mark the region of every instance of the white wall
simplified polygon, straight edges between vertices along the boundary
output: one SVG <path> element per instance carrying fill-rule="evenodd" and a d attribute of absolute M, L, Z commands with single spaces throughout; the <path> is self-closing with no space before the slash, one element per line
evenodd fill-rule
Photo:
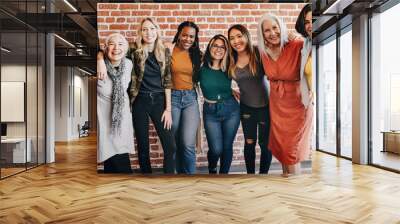
<path fill-rule="evenodd" d="M 69 82 L 70 84 L 69 69 L 66 67 L 56 67 L 55 70 L 55 141 L 66 141 L 69 139 L 68 132 L 69 125 L 68 124 L 69 110 L 68 112 L 69 105 L 68 100 L 69 102 Z"/>
<path fill-rule="evenodd" d="M 3 64 L 1 67 L 1 81 L 20 82 L 24 82 L 26 86 L 26 107 L 25 104 L 21 109 L 24 114 L 26 113 L 26 120 L 19 122 L 7 122 L 7 137 L 12 138 L 25 138 L 26 135 L 31 144 L 30 146 L 32 153 L 32 161 L 35 162 L 38 157 L 40 163 L 44 163 L 45 156 L 45 145 L 44 136 L 45 132 L 44 128 L 45 122 L 44 111 L 44 94 L 45 92 L 43 79 L 44 75 L 42 72 L 42 67 L 29 65 L 27 66 L 19 64 Z M 2 112 L 13 113 L 10 107 L 1 107 Z M 21 94 L 24 94 L 24 90 L 22 90 Z M 3 98 L 8 96 L 2 96 Z"/>
<path fill-rule="evenodd" d="M 55 139 L 57 141 L 70 141 L 79 137 L 78 128 L 78 124 L 83 125 L 88 119 L 88 78 L 84 76 L 80 71 L 75 68 L 69 67 L 56 67 L 55 100 L 55 122 L 56 126 Z"/>
<path fill-rule="evenodd" d="M 73 95 L 74 102 L 74 106 L 72 116 L 73 114 L 72 125 L 73 128 L 71 134 L 76 137 L 78 137 L 78 130 L 77 128 L 78 124 L 83 125 L 85 121 L 88 121 L 88 78 L 82 75 L 80 71 L 75 69 L 74 72 L 74 84 L 73 82 L 74 90 Z"/>
<path fill-rule="evenodd" d="M 25 77 L 26 79 L 26 69 L 25 65 L 11 64 L 7 65 L 2 65 L 1 68 L 1 80 L 4 81 L 11 81 L 26 82 Z M 10 137 L 25 137 L 25 122 L 7 122 L 7 136 Z M 28 66 L 28 70 L 32 70 L 32 66 Z M 27 93 L 28 97 L 29 97 L 29 95 L 33 96 L 33 94 L 32 94 Z M 7 108 L 1 108 L 1 110 L 7 110 Z"/>

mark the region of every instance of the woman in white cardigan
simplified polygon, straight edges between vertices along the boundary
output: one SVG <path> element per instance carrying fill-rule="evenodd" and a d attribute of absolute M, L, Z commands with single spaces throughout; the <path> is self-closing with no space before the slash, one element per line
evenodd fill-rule
<path fill-rule="evenodd" d="M 304 39 L 303 47 L 301 53 L 301 60 L 300 77 L 301 81 L 300 82 L 300 86 L 302 97 L 302 102 L 306 108 L 313 102 L 312 71 L 312 61 L 311 57 L 312 43 L 312 9 L 310 4 L 308 4 L 303 7 L 297 19 L 295 27 L 296 31 L 302 35 Z"/>
<path fill-rule="evenodd" d="M 97 81 L 97 104 L 98 126 L 98 163 L 104 162 L 104 173 L 132 173 L 129 156 L 129 153 L 134 153 L 134 142 L 132 121 L 132 117 L 130 109 L 130 103 L 128 93 L 129 84 L 131 80 L 132 62 L 125 57 L 129 46 L 127 41 L 120 33 L 113 33 L 107 37 L 105 44 L 105 62 L 107 70 L 107 78 Z"/>

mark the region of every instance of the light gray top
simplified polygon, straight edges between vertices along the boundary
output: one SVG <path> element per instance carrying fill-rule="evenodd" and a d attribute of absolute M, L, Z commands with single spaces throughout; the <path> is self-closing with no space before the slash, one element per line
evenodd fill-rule
<path fill-rule="evenodd" d="M 128 88 L 131 80 L 132 62 L 128 59 L 124 58 L 126 64 L 125 69 L 122 75 L 121 80 L 124 91 L 124 106 L 122 111 L 121 134 L 119 135 L 112 135 L 111 132 L 112 96 L 113 83 L 110 77 L 103 80 L 98 80 L 97 85 L 97 105 L 98 127 L 97 131 L 98 137 L 98 145 L 97 162 L 103 162 L 112 156 L 117 154 L 130 153 L 134 153 L 134 140 L 132 118 L 130 107 L 130 102 L 128 94 Z"/>

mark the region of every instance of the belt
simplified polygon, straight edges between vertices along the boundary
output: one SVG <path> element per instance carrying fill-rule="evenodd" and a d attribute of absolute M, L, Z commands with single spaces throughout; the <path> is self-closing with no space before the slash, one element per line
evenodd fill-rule
<path fill-rule="evenodd" d="M 229 100 L 230 98 L 231 97 L 226 98 L 220 98 L 216 100 L 210 100 L 204 97 L 204 101 L 211 104 L 220 103 L 224 102 L 225 100 Z M 230 96 L 232 97 L 234 96 Z"/>
<path fill-rule="evenodd" d="M 139 92 L 138 95 L 141 96 L 149 96 L 151 97 L 159 95 L 163 95 L 166 93 L 162 92 Z"/>
<path fill-rule="evenodd" d="M 216 100 L 209 100 L 205 98 L 204 97 L 204 101 L 208 103 L 213 104 L 218 103 L 218 101 Z"/>

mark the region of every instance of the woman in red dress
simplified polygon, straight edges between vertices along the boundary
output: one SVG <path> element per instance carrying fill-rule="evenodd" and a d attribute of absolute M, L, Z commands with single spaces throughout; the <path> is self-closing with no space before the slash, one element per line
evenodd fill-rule
<path fill-rule="evenodd" d="M 288 176 L 292 174 L 298 174 L 300 171 L 300 162 L 305 159 L 309 158 L 310 146 L 310 139 L 312 119 L 312 107 L 306 107 L 302 102 L 300 86 L 300 74 L 301 52 L 303 45 L 303 40 L 288 40 L 288 32 L 286 26 L 281 19 L 272 14 L 266 14 L 261 19 L 258 25 L 258 39 L 259 47 L 262 57 L 263 66 L 270 84 L 270 108 L 271 124 L 269 144 L 269 148 L 274 156 L 281 162 L 283 171 L 283 176 Z"/>

